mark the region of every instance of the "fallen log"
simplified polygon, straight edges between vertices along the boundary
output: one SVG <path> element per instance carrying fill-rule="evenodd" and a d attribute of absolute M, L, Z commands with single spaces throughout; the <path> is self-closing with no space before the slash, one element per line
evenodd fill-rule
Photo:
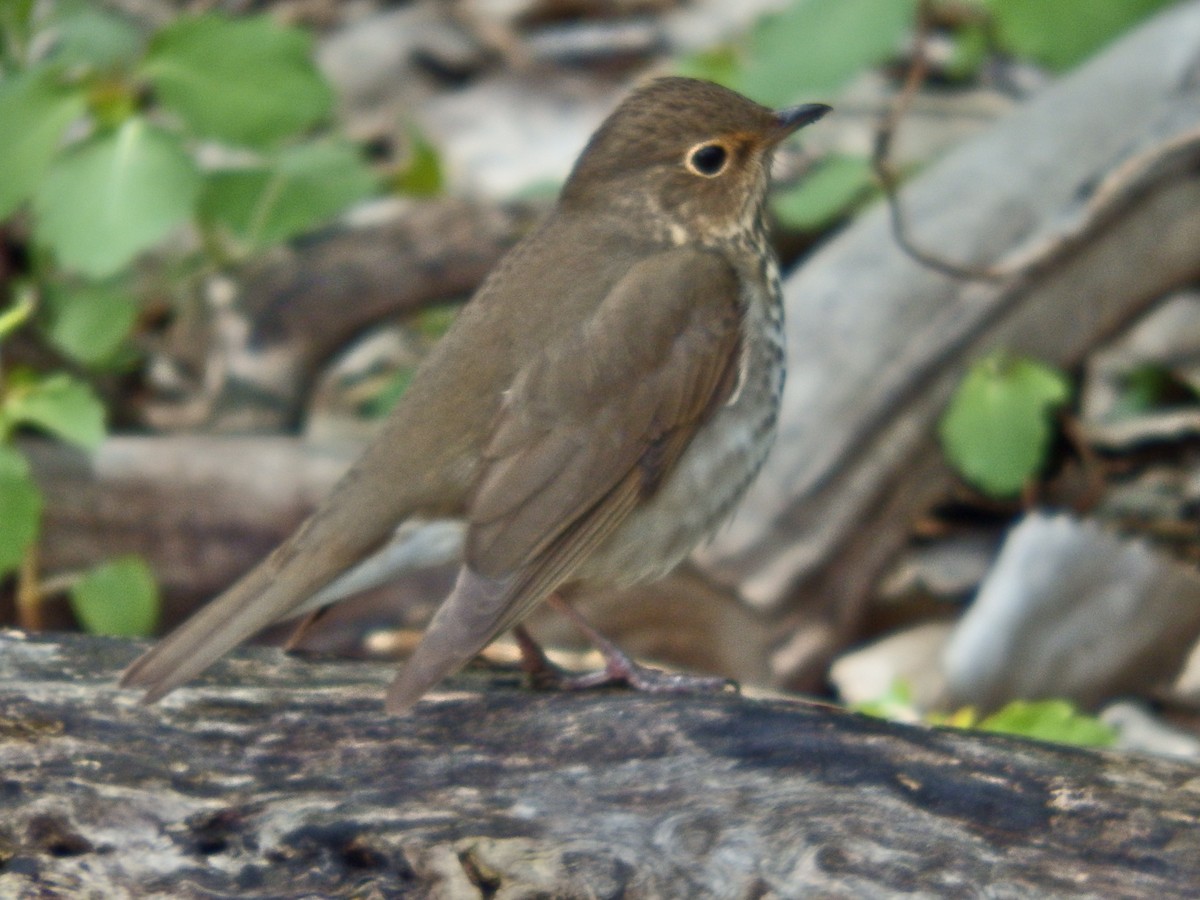
<path fill-rule="evenodd" d="M 0 894 L 5 896 L 270 897 L 320 896 L 545 897 L 948 896 L 1165 898 L 1193 896 L 1200 879 L 1200 785 L 1193 766 L 980 734 L 896 725 L 797 700 L 639 695 L 622 692 L 536 693 L 519 686 L 517 674 L 476 668 L 450 681 L 407 717 L 383 716 L 381 698 L 392 665 L 300 661 L 263 649 L 239 652 L 155 708 L 114 686 L 115 675 L 139 650 L 126 640 L 0 632 Z"/>

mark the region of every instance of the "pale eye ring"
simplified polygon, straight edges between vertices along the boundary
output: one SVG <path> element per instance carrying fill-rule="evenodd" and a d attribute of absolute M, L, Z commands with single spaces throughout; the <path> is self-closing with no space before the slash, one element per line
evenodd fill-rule
<path fill-rule="evenodd" d="M 685 167 L 694 174 L 709 178 L 717 177 L 725 171 L 729 160 L 729 153 L 725 146 L 720 143 L 708 141 L 697 145 L 690 149 L 685 158 Z"/>

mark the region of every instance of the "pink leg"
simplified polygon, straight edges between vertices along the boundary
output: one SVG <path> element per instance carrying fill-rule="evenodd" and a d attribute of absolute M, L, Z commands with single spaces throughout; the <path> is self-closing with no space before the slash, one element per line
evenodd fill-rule
<path fill-rule="evenodd" d="M 522 655 L 522 665 L 535 687 L 547 689 L 580 690 L 619 684 L 641 691 L 655 693 L 678 692 L 718 692 L 737 688 L 736 683 L 725 678 L 665 672 L 638 664 L 612 642 L 601 634 L 576 610 L 555 593 L 546 600 L 550 605 L 570 619 L 596 647 L 605 659 L 605 669 L 579 675 L 568 673 L 548 660 L 544 653 L 523 627 L 518 626 L 513 630 Z"/>

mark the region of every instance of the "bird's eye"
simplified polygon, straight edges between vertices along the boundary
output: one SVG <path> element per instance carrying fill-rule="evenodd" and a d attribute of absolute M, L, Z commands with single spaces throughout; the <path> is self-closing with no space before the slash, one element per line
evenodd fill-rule
<path fill-rule="evenodd" d="M 695 174 L 710 178 L 720 175 L 726 167 L 728 160 L 728 153 L 725 147 L 718 143 L 703 143 L 689 150 L 685 161 L 686 167 Z"/>

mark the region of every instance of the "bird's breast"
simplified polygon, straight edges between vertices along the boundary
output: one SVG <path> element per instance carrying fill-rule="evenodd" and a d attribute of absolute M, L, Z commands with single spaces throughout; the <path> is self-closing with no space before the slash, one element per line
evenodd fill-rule
<path fill-rule="evenodd" d="M 785 358 L 779 274 L 772 255 L 760 256 L 753 277 L 742 279 L 745 311 L 739 378 L 732 397 L 700 428 L 661 487 L 630 515 L 629 519 L 582 565 L 579 577 L 625 585 L 660 578 L 670 571 L 729 516 L 761 467 L 774 440 L 785 371 Z"/>

